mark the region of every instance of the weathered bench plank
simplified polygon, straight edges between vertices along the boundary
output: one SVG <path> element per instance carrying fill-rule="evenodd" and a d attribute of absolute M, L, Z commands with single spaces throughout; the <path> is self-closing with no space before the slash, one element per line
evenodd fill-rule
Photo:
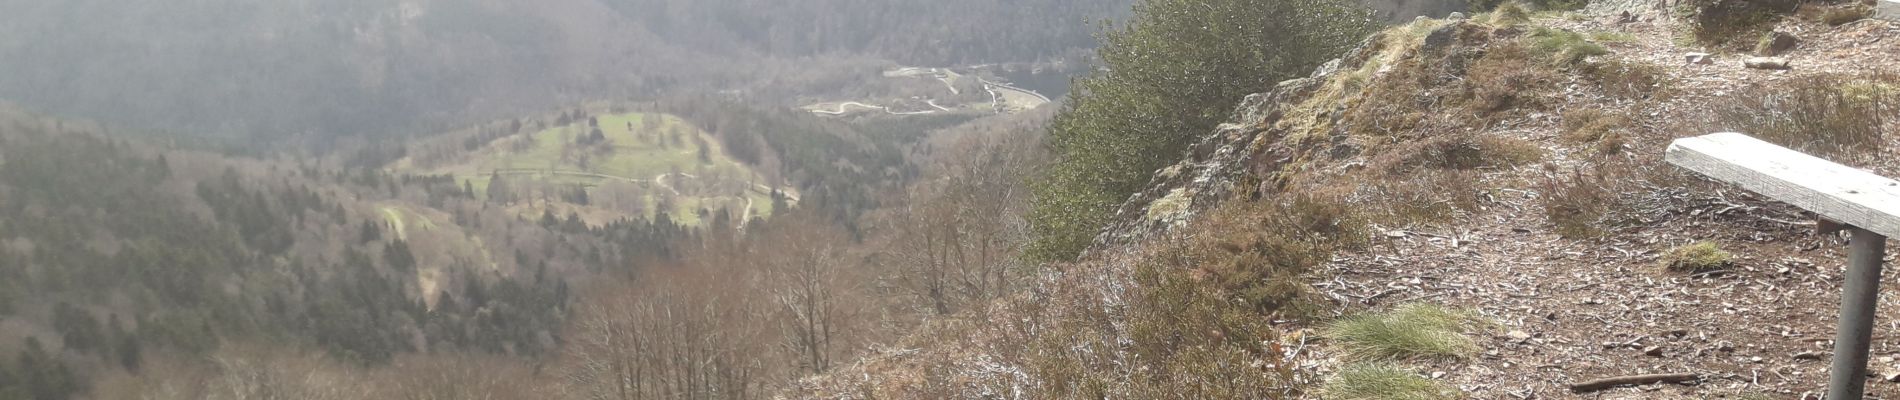
<path fill-rule="evenodd" d="M 1816 213 L 1823 217 L 1890 237 L 1900 237 L 1900 182 L 1865 171 L 1832 162 L 1756 139 L 1740 133 L 1719 133 L 1703 136 L 1679 139 L 1670 145 L 1665 156 L 1667 162 Z"/>

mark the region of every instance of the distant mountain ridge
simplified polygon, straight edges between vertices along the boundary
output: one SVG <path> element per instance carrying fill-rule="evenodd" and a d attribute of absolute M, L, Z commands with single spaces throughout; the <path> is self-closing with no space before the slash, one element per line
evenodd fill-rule
<path fill-rule="evenodd" d="M 1059 54 L 1072 47 L 1090 47 L 1092 27 L 1083 21 L 1099 10 L 1125 12 L 1127 0 L 1093 0 L 1076 5 L 1046 0 L 979 7 L 961 3 L 906 8 L 881 2 L 861 3 L 757 5 L 732 2 L 665 2 L 649 0 L 550 0 L 529 2 L 502 0 L 293 0 L 263 4 L 231 0 L 131 1 L 76 0 L 52 3 L 20 0 L 0 0 L 7 12 L 0 15 L 0 97 L 51 114 L 183 132 L 208 132 L 231 137 L 322 137 L 440 131 L 444 127 L 597 99 L 640 97 L 668 91 L 710 92 L 758 85 L 808 82 L 822 88 L 833 68 L 814 68 L 833 58 L 861 63 L 883 58 L 924 61 L 1001 60 Z M 941 13 L 955 14 L 947 23 L 934 22 Z"/>

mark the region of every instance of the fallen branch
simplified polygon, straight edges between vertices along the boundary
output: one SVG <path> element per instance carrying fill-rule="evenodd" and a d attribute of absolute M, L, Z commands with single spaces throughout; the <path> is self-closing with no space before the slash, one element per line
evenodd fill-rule
<path fill-rule="evenodd" d="M 1587 393 L 1627 385 L 1643 385 L 1655 383 L 1685 383 L 1700 380 L 1700 374 L 1690 373 L 1671 373 L 1665 374 L 1635 375 L 1606 378 L 1574 384 L 1569 387 L 1574 393 Z"/>

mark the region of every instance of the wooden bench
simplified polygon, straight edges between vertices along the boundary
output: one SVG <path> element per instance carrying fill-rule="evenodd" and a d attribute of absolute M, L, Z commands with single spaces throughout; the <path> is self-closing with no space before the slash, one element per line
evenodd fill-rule
<path fill-rule="evenodd" d="M 1850 257 L 1845 280 L 1827 396 L 1831 400 L 1861 399 L 1864 394 L 1868 358 L 1886 240 L 1888 236 L 1900 235 L 1900 182 L 1862 170 L 1838 164 L 1737 133 L 1718 133 L 1677 140 L 1668 147 L 1665 157 L 1667 162 L 1813 212 L 1823 219 L 1821 226 L 1836 226 L 1851 232 Z"/>

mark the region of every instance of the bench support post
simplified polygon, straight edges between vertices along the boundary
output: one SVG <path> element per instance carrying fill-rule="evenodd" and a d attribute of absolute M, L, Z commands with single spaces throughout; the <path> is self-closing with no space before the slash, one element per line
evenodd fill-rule
<path fill-rule="evenodd" d="M 1887 237 L 1858 227 L 1848 227 L 1852 234 L 1848 267 L 1846 271 L 1841 310 L 1838 325 L 1827 397 L 1830 400 L 1858 400 L 1863 398 L 1874 318 L 1877 305 L 1880 278 Z"/>

